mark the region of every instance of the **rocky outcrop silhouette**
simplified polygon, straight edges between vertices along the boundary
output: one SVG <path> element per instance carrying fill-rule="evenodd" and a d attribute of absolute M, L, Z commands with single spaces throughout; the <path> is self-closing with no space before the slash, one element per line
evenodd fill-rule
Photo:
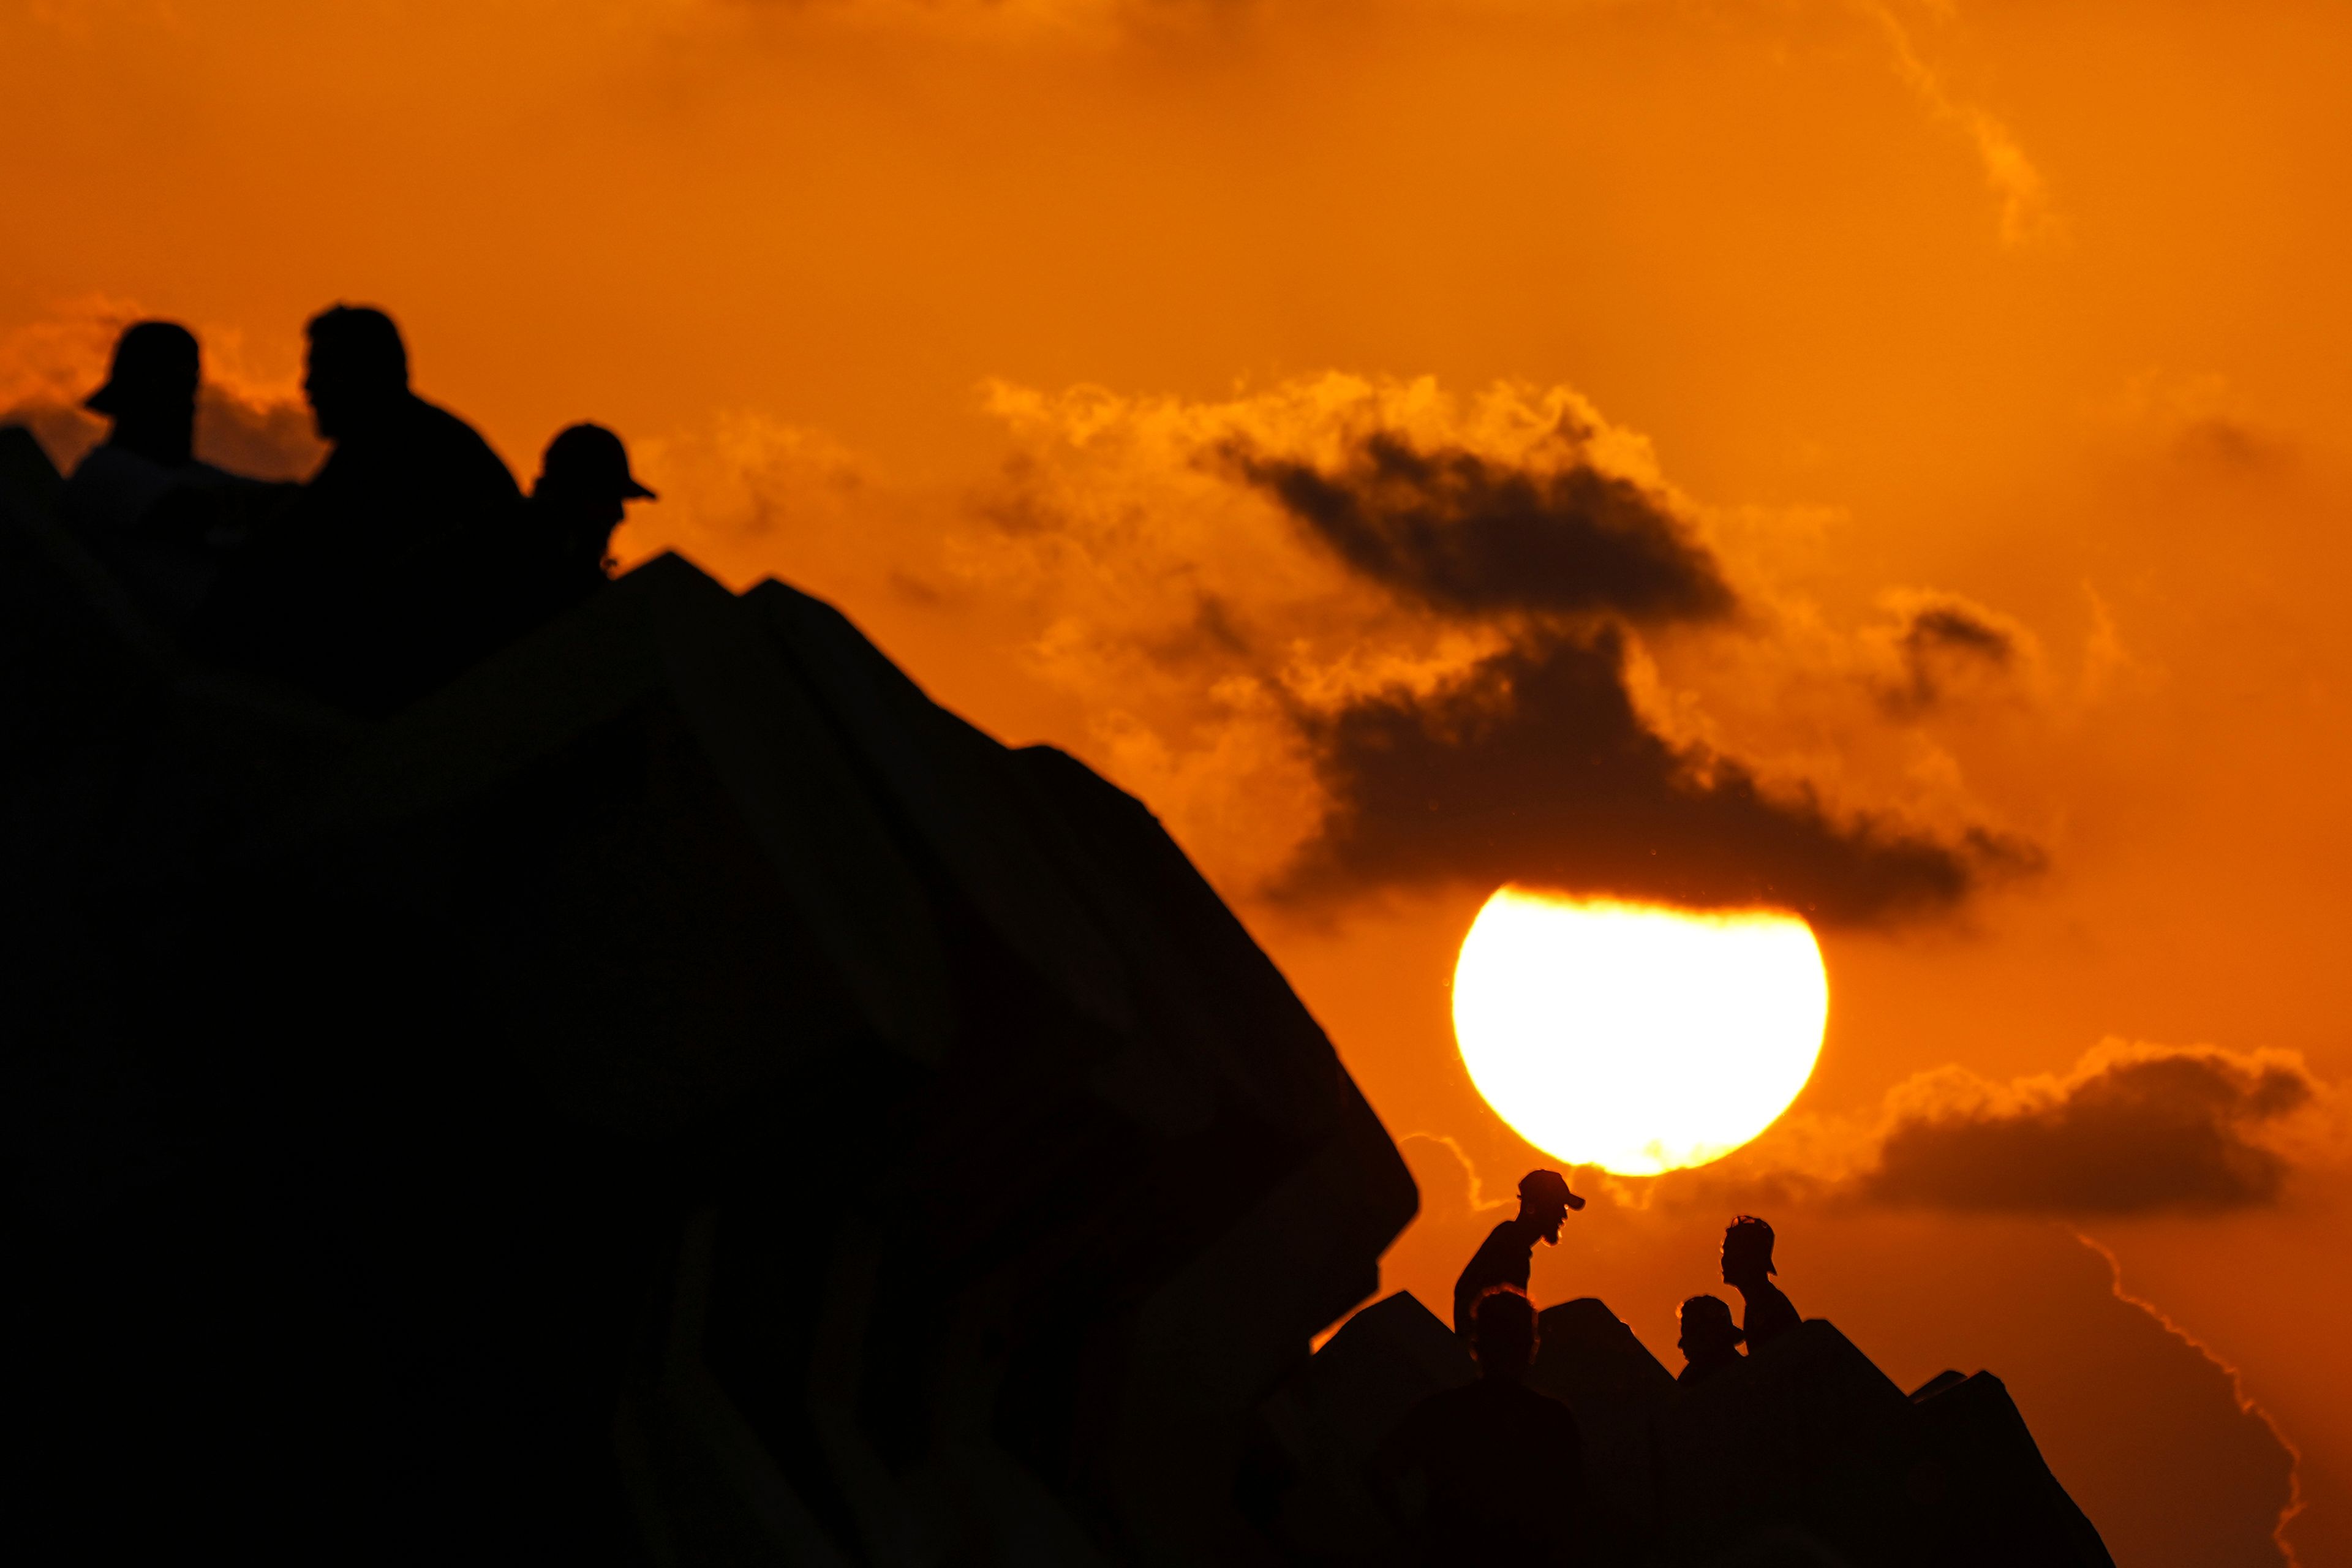
<path fill-rule="evenodd" d="M 1366 1467 L 1412 1403 L 1471 1371 L 1454 1335 L 1403 1296 L 1368 1308 L 1310 1358 L 1310 1339 L 1377 1289 L 1377 1261 L 1417 1203 L 1396 1150 L 1283 977 L 1141 805 L 1051 747 L 1008 749 L 938 706 L 832 607 L 774 582 L 736 595 L 674 556 L 650 563 L 381 723 L 187 661 L 52 521 L 55 473 L 23 431 L 0 430 L 1 1133 L 9 1160 L 0 1537 L 13 1560 L 863 1564 L 1371 1563 L 1405 1550 Z M 1694 1401 L 1597 1301 L 1549 1311 L 1536 1381 L 1572 1403 L 1588 1432 L 1597 1543 L 1632 1562 L 1710 1562 L 1799 1531 L 1857 1562 L 2103 1561 L 2031 1552 L 2079 1524 L 1997 1384 L 1980 1375 L 1911 1405 L 1824 1326 Z"/>
<path fill-rule="evenodd" d="M 1584 1433 L 1586 1490 L 1574 1500 L 1592 1563 L 1684 1568 L 1759 1564 L 2034 1565 L 2038 1568 L 2113 1568 L 2097 1533 L 2052 1475 L 1998 1378 L 1947 1373 L 1908 1398 L 1827 1321 L 1814 1320 L 1707 1380 L 1680 1385 L 1600 1300 L 1585 1298 L 1546 1309 L 1530 1384 L 1572 1408 Z M 1464 1343 L 1409 1293 L 1399 1292 L 1357 1313 L 1260 1408 L 1250 1455 L 1249 1511 L 1293 1561 L 1326 1564 L 1408 1563 L 1418 1560 L 1382 1493 L 1381 1446 L 1419 1400 L 1477 1375 Z"/>
<path fill-rule="evenodd" d="M 936 706 L 830 607 L 772 583 L 739 598 L 674 557 L 650 563 L 384 724 L 367 724 L 182 663 L 40 514 L 38 466 L 16 449 L 2 550 L 6 656 L 7 1135 L 23 1184 L 9 1243 L 26 1294 L 10 1337 L 5 1531 L 128 1554 L 205 1542 L 254 1560 L 499 1558 L 674 1562 L 1246 1561 L 1267 1551 L 1230 1500 L 1245 1415 L 1376 1279 L 1376 1259 L 1416 1203 L 1396 1152 L 1282 977 L 1142 807 L 1059 752 L 1007 750 Z"/>

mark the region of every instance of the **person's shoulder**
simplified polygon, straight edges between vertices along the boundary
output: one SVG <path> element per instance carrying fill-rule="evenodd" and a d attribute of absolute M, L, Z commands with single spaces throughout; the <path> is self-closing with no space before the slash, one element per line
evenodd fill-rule
<path fill-rule="evenodd" d="M 92 447 L 76 463 L 67 479 L 67 484 L 100 484 L 129 476 L 163 478 L 166 472 L 160 465 L 122 447 L 106 441 Z"/>
<path fill-rule="evenodd" d="M 1750 1351 L 1802 1325 L 1801 1315 L 1787 1296 L 1776 1288 L 1768 1286 L 1750 1299 L 1743 1321 Z"/>
<path fill-rule="evenodd" d="M 457 414 L 421 396 L 412 394 L 407 407 L 407 417 L 415 430 L 432 438 L 488 447 L 488 444 L 471 424 Z"/>
<path fill-rule="evenodd" d="M 1533 1240 L 1540 1235 L 1540 1229 L 1533 1223 L 1514 1215 L 1499 1222 L 1489 1232 L 1487 1241 L 1488 1245 L 1531 1245 Z"/>
<path fill-rule="evenodd" d="M 124 447 L 109 443 L 94 447 L 79 461 L 63 485 L 60 499 L 61 512 L 70 526 L 127 527 L 174 485 L 173 471 Z"/>
<path fill-rule="evenodd" d="M 424 437 L 454 456 L 479 465 L 486 472 L 493 467 L 508 487 L 520 491 L 505 461 L 470 423 L 453 412 L 412 393 L 410 416 L 416 429 Z"/>
<path fill-rule="evenodd" d="M 1565 1401 L 1521 1384 L 1523 1393 L 1528 1396 L 1522 1406 L 1532 1420 L 1558 1439 L 1571 1444 L 1581 1445 L 1581 1427 L 1571 1407 Z"/>
<path fill-rule="evenodd" d="M 1503 1428 L 1518 1433 L 1523 1438 L 1561 1448 L 1581 1447 L 1581 1428 L 1571 1408 L 1563 1401 L 1516 1380 L 1488 1380 L 1495 1384 L 1483 1414 L 1488 1425 L 1498 1423 Z"/>

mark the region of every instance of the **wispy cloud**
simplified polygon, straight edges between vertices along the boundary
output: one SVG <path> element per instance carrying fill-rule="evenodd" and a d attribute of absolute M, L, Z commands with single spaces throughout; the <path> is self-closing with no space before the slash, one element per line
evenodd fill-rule
<path fill-rule="evenodd" d="M 1988 184 L 2000 204 L 2000 234 L 2004 244 L 2016 248 L 2062 240 L 2064 227 L 2044 177 L 2009 126 L 1984 106 L 1958 97 L 1919 51 L 1911 33 L 1887 0 L 1853 0 L 1855 11 L 1870 20 L 1885 37 L 1897 76 L 1932 117 L 1962 133 L 1974 150 Z"/>

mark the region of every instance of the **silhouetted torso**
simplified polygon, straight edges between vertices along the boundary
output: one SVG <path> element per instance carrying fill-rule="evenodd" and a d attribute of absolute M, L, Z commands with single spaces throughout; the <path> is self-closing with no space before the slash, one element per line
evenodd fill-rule
<path fill-rule="evenodd" d="M 1469 1384 L 1433 1394 L 1410 1412 L 1391 1442 L 1388 1466 L 1408 1489 L 1417 1472 L 1425 1501 L 1423 1511 L 1423 1561 L 1433 1568 L 1500 1564 L 1558 1565 L 1574 1563 L 1582 1485 L 1582 1443 L 1577 1421 L 1566 1405 L 1506 1376 L 1485 1376 Z"/>
<path fill-rule="evenodd" d="M 1496 1286 L 1508 1285 L 1525 1291 L 1530 1280 L 1532 1248 L 1548 1233 L 1538 1222 L 1517 1216 L 1496 1225 L 1465 1268 L 1454 1288 L 1454 1321 L 1457 1332 L 1466 1332 L 1470 1308 L 1479 1296 Z"/>
<path fill-rule="evenodd" d="M 574 514 L 579 509 L 536 495 L 524 504 L 515 574 L 519 630 L 556 616 L 585 600 L 608 582 L 604 563 L 609 523 L 600 530 Z"/>
<path fill-rule="evenodd" d="M 334 450 L 217 612 L 215 629 L 238 655 L 361 712 L 385 713 L 446 681 L 500 641 L 510 587 L 507 568 L 521 508 L 520 492 L 503 461 L 465 421 L 412 394 L 404 394 L 336 441 Z"/>
<path fill-rule="evenodd" d="M 167 630 L 181 631 L 208 595 L 226 561 L 245 545 L 254 523 L 285 498 L 286 487 L 241 479 L 194 458 L 202 351 L 194 334 L 173 321 L 146 321 L 129 325 L 117 340 L 107 380 L 83 405 L 110 421 L 108 438 L 81 460 L 57 497 L 59 520 L 78 542 L 112 574 L 146 617 Z"/>
<path fill-rule="evenodd" d="M 457 416 L 409 393 L 338 443 L 307 489 L 303 508 L 307 525 L 331 528 L 359 560 L 389 561 L 451 546 L 482 545 L 513 526 L 521 494 L 509 468 L 476 431 Z"/>
<path fill-rule="evenodd" d="M 214 536 L 215 521 L 226 521 L 231 489 L 239 482 L 225 471 L 194 459 L 164 464 L 120 444 L 109 443 L 92 449 L 76 468 L 60 494 L 59 516 L 68 531 L 121 581 L 144 611 L 167 629 L 183 626 L 208 593 L 220 570 L 225 543 Z"/>
<path fill-rule="evenodd" d="M 1801 1326 L 1801 1318 L 1786 1295 L 1768 1280 L 1737 1286 L 1743 1298 L 1742 1330 L 1751 1353 L 1762 1345 Z"/>
<path fill-rule="evenodd" d="M 593 595 L 605 584 L 613 534 L 626 521 L 628 501 L 658 498 L 633 474 L 625 445 L 616 434 L 600 425 L 583 422 L 559 431 L 546 448 L 517 534 L 511 574 L 514 613 L 509 630 L 518 634 L 570 609 Z"/>

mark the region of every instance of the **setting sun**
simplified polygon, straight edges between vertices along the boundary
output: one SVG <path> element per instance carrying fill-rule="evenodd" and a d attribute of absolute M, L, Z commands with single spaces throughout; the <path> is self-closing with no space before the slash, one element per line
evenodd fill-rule
<path fill-rule="evenodd" d="M 1802 1089 L 1819 1053 L 1827 1011 L 1827 982 L 1818 945 L 1805 922 L 1783 912 L 1695 913 L 1610 901 L 1566 900 L 1505 888 L 1489 899 L 1464 941 L 1454 977 L 1454 1016 L 1463 1058 L 1479 1092 L 1521 1136 L 1560 1160 L 1647 1176 L 1718 1159 L 1764 1131 Z"/>

